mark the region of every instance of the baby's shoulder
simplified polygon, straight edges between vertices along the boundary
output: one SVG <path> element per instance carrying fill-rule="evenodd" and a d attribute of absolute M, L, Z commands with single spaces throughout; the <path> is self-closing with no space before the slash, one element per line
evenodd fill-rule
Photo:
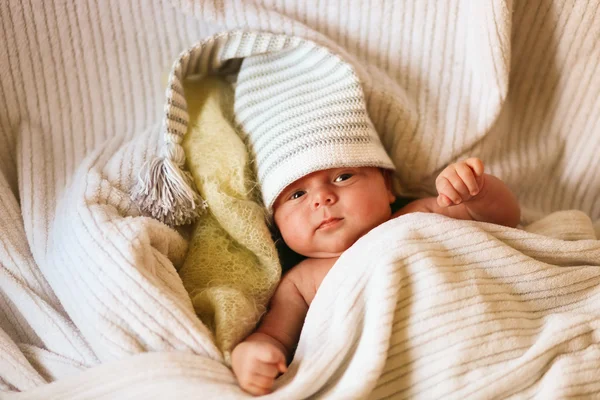
<path fill-rule="evenodd" d="M 279 288 L 283 293 L 293 289 L 292 286 L 300 293 L 308 305 L 310 305 L 315 295 L 317 290 L 326 274 L 337 261 L 337 258 L 318 259 L 320 258 L 308 258 L 300 262 L 284 275 Z"/>
<path fill-rule="evenodd" d="M 303 286 L 307 285 L 312 286 L 319 286 L 324 277 L 337 261 L 338 257 L 332 258 L 308 258 L 302 261 L 290 270 L 284 277 L 292 281 L 298 285 L 296 286 Z"/>
<path fill-rule="evenodd" d="M 318 259 L 306 258 L 297 264 L 292 268 L 284 275 L 283 280 L 295 282 L 300 282 L 304 280 L 311 275 L 311 271 L 318 263 Z"/>

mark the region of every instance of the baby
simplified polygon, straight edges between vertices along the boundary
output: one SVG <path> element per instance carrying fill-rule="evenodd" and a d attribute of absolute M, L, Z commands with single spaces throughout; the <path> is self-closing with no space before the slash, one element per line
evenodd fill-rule
<path fill-rule="evenodd" d="M 285 371 L 299 338 L 307 311 L 323 279 L 339 256 L 370 230 L 394 217 L 416 211 L 440 213 L 452 217 L 516 226 L 520 216 L 517 201 L 505 184 L 495 177 L 485 174 L 483 163 L 478 159 L 472 158 L 449 166 L 437 178 L 438 197 L 414 201 L 392 215 L 390 205 L 395 200 L 391 186 L 391 171 L 395 170 L 395 165 L 384 147 L 367 111 L 361 84 L 350 65 L 333 53 L 304 44 L 280 54 L 266 54 L 245 58 L 237 78 L 234 106 L 236 124 L 252 152 L 262 200 L 288 247 L 307 258 L 294 267 L 283 277 L 257 330 L 233 349 L 231 356 L 232 368 L 242 388 L 251 394 L 258 395 L 269 393 L 276 377 Z M 400 162 L 401 146 L 410 144 L 397 139 L 392 148 L 396 162 Z M 384 137 L 402 133 L 386 131 Z"/>
<path fill-rule="evenodd" d="M 276 198 L 272 207 L 274 220 L 286 244 L 294 251 L 307 257 L 284 276 L 271 301 L 269 311 L 263 318 L 257 330 L 237 346 L 232 353 L 232 367 L 241 387 L 253 395 L 269 394 L 276 377 L 285 371 L 299 337 L 309 307 L 323 279 L 341 254 L 370 230 L 394 217 L 413 212 L 432 212 L 459 219 L 488 222 L 514 227 L 519 223 L 520 211 L 516 198 L 510 190 L 500 179 L 485 173 L 482 161 L 476 158 L 470 158 L 446 167 L 436 180 L 438 196 L 413 201 L 392 215 L 390 205 L 396 199 L 391 189 L 391 178 L 389 170 L 375 167 L 343 167 L 319 170 L 308 174 L 287 186 Z"/>

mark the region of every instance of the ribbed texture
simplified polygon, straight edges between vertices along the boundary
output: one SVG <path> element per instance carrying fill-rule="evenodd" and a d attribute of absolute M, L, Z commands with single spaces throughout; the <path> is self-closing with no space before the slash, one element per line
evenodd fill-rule
<path fill-rule="evenodd" d="M 596 270 L 600 263 L 600 242 L 596 240 L 566 241 L 562 238 L 545 237 L 545 227 L 569 218 L 576 225 L 590 225 L 585 214 L 570 211 L 553 215 L 527 232 L 492 225 L 458 221 L 432 214 L 413 214 L 393 221 L 371 232 L 345 253 L 324 280 L 310 308 L 295 359 L 299 370 L 296 380 L 324 383 L 323 398 L 482 398 L 506 398 L 510 396 L 564 398 L 577 395 L 597 396 L 597 377 L 590 369 L 600 361 L 598 341 L 600 306 L 598 302 L 600 278 Z M 281 395 L 301 390 L 302 383 L 292 380 Z"/>
<path fill-rule="evenodd" d="M 247 57 L 242 63 L 237 79 L 234 110 L 237 124 L 243 135 L 247 137 L 250 150 L 255 157 L 256 172 L 264 204 L 270 210 L 279 194 L 291 183 L 312 172 L 331 168 L 364 166 L 394 169 L 394 165 L 382 146 L 378 135 L 368 117 L 360 82 L 349 65 L 327 50 L 306 41 L 295 48 L 276 53 L 269 53 Z"/>
<path fill-rule="evenodd" d="M 172 229 L 139 215 L 128 195 L 143 162 L 159 152 L 168 72 L 180 53 L 210 34 L 227 29 L 264 30 L 307 38 L 325 46 L 353 66 L 362 85 L 369 115 L 397 167 L 396 191 L 406 194 L 431 194 L 433 178 L 446 163 L 475 154 L 515 190 L 522 205 L 526 225 L 556 210 L 578 208 L 586 213 L 555 214 L 520 231 L 454 221 L 431 215 L 411 215 L 381 227 L 348 251 L 324 281 L 310 310 L 295 362 L 281 381 L 277 398 L 305 398 L 315 393 L 328 398 L 455 398 L 599 396 L 598 260 L 600 221 L 599 93 L 600 27 L 599 0 L 465 1 L 228 1 L 156 0 L 137 2 L 76 0 L 0 1 L 0 349 L 0 391 L 31 391 L 29 398 L 137 398 L 181 396 L 233 397 L 241 395 L 206 329 L 196 317 L 175 268 L 185 257 L 186 241 Z M 236 52 L 261 43 L 244 43 L 222 51 Z"/>
<path fill-rule="evenodd" d="M 173 251 L 182 258 L 186 243 L 173 232 L 163 233 L 154 229 L 148 234 L 141 221 L 111 220 L 113 216 L 135 211 L 128 199 L 127 192 L 141 164 L 159 146 L 158 137 L 149 143 L 148 134 L 140 136 L 140 144 L 124 145 L 107 169 L 107 160 L 135 134 L 141 134 L 162 118 L 165 81 L 172 63 L 180 51 L 215 30 L 160 1 L 144 2 L 144 6 L 116 1 L 104 2 L 101 7 L 94 1 L 68 2 L 2 1 L 0 10 L 0 126 L 0 327 L 15 343 L 0 341 L 0 387 L 21 390 L 68 375 L 106 359 L 118 358 L 154 347 L 208 349 L 211 357 L 219 358 L 191 307 L 176 272 L 166 257 Z M 164 301 L 166 289 L 176 292 L 184 306 L 164 306 L 172 322 L 158 325 L 152 311 L 132 318 L 133 303 L 140 302 L 152 307 L 152 298 Z M 163 283 L 151 293 L 141 292 L 129 300 L 126 295 L 136 284 L 138 266 L 150 270 L 157 265 L 153 279 Z M 168 339 L 163 338 L 167 326 L 180 323 L 181 313 L 178 309 L 187 310 L 184 330 Z M 111 269 L 126 266 L 128 279 L 111 280 Z M 29 363 L 11 364 L 24 355 L 41 375 L 31 375 Z M 24 345 L 32 345 L 42 351 L 25 351 Z M 102 288 L 96 292 L 90 289 L 97 285 Z M 150 247 L 151 239 L 159 247 Z M 141 253 L 136 246 L 147 247 Z M 193 333 L 180 336 L 186 330 Z"/>
<path fill-rule="evenodd" d="M 237 74 L 234 108 L 236 126 L 248 141 L 255 165 L 264 205 L 270 211 L 276 198 L 287 185 L 312 172 L 329 168 L 366 166 L 394 169 L 394 165 L 385 151 L 368 115 L 360 82 L 351 66 L 325 48 L 308 41 L 264 32 L 252 32 L 236 30 L 212 36 L 183 52 L 173 65 L 166 91 L 166 101 L 162 127 L 163 139 L 161 155 L 143 167 L 137 187 L 133 189 L 132 196 L 144 214 L 155 218 L 171 226 L 183 225 L 194 221 L 197 216 L 195 204 L 201 201 L 191 182 L 180 185 L 186 178 L 185 155 L 181 144 L 188 128 L 189 118 L 183 82 L 187 77 L 216 73 L 222 74 L 242 58 Z"/>

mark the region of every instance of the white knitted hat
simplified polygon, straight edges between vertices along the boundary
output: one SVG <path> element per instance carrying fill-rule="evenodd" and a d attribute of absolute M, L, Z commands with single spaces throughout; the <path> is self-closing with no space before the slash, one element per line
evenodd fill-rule
<path fill-rule="evenodd" d="M 332 168 L 368 166 L 395 169 L 394 165 L 384 149 L 367 113 L 363 94 L 359 80 L 350 65 L 324 48 L 308 42 L 293 49 L 247 57 L 243 61 L 237 80 L 235 95 L 234 111 L 238 128 L 244 134 L 255 157 L 256 169 L 264 203 L 270 213 L 278 196 L 289 184 L 315 171 Z"/>
<path fill-rule="evenodd" d="M 236 70 L 242 60 L 235 95 L 236 120 L 255 155 L 259 181 L 261 185 L 264 203 L 270 211 L 276 198 L 287 185 L 314 171 L 341 166 L 371 166 L 394 169 L 368 117 L 359 80 L 350 65 L 319 45 L 302 38 L 265 32 L 228 31 L 209 37 L 183 52 L 173 64 L 166 91 L 166 102 L 162 125 L 163 141 L 160 152 L 146 162 L 140 171 L 138 181 L 131 189 L 131 196 L 143 214 L 148 215 L 171 226 L 193 223 L 207 205 L 196 189 L 191 175 L 185 168 L 185 153 L 181 144 L 188 128 L 189 116 L 182 82 L 187 77 L 214 73 L 227 74 Z"/>

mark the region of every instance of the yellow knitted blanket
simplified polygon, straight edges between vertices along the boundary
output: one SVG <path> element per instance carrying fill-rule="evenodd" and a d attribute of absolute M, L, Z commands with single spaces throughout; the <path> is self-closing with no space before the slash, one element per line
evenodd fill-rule
<path fill-rule="evenodd" d="M 227 360 L 233 347 L 251 332 L 265 310 L 270 297 L 280 279 L 281 271 L 276 249 L 264 218 L 264 210 L 259 201 L 259 195 L 250 165 L 250 159 L 245 145 L 233 127 L 233 91 L 230 85 L 221 78 L 212 76 L 197 80 L 185 81 L 184 88 L 189 110 L 189 127 L 183 143 L 189 168 L 201 195 L 208 203 L 208 212 L 203 214 L 194 227 L 186 260 L 178 272 L 200 318 L 214 333 L 217 344 Z"/>

